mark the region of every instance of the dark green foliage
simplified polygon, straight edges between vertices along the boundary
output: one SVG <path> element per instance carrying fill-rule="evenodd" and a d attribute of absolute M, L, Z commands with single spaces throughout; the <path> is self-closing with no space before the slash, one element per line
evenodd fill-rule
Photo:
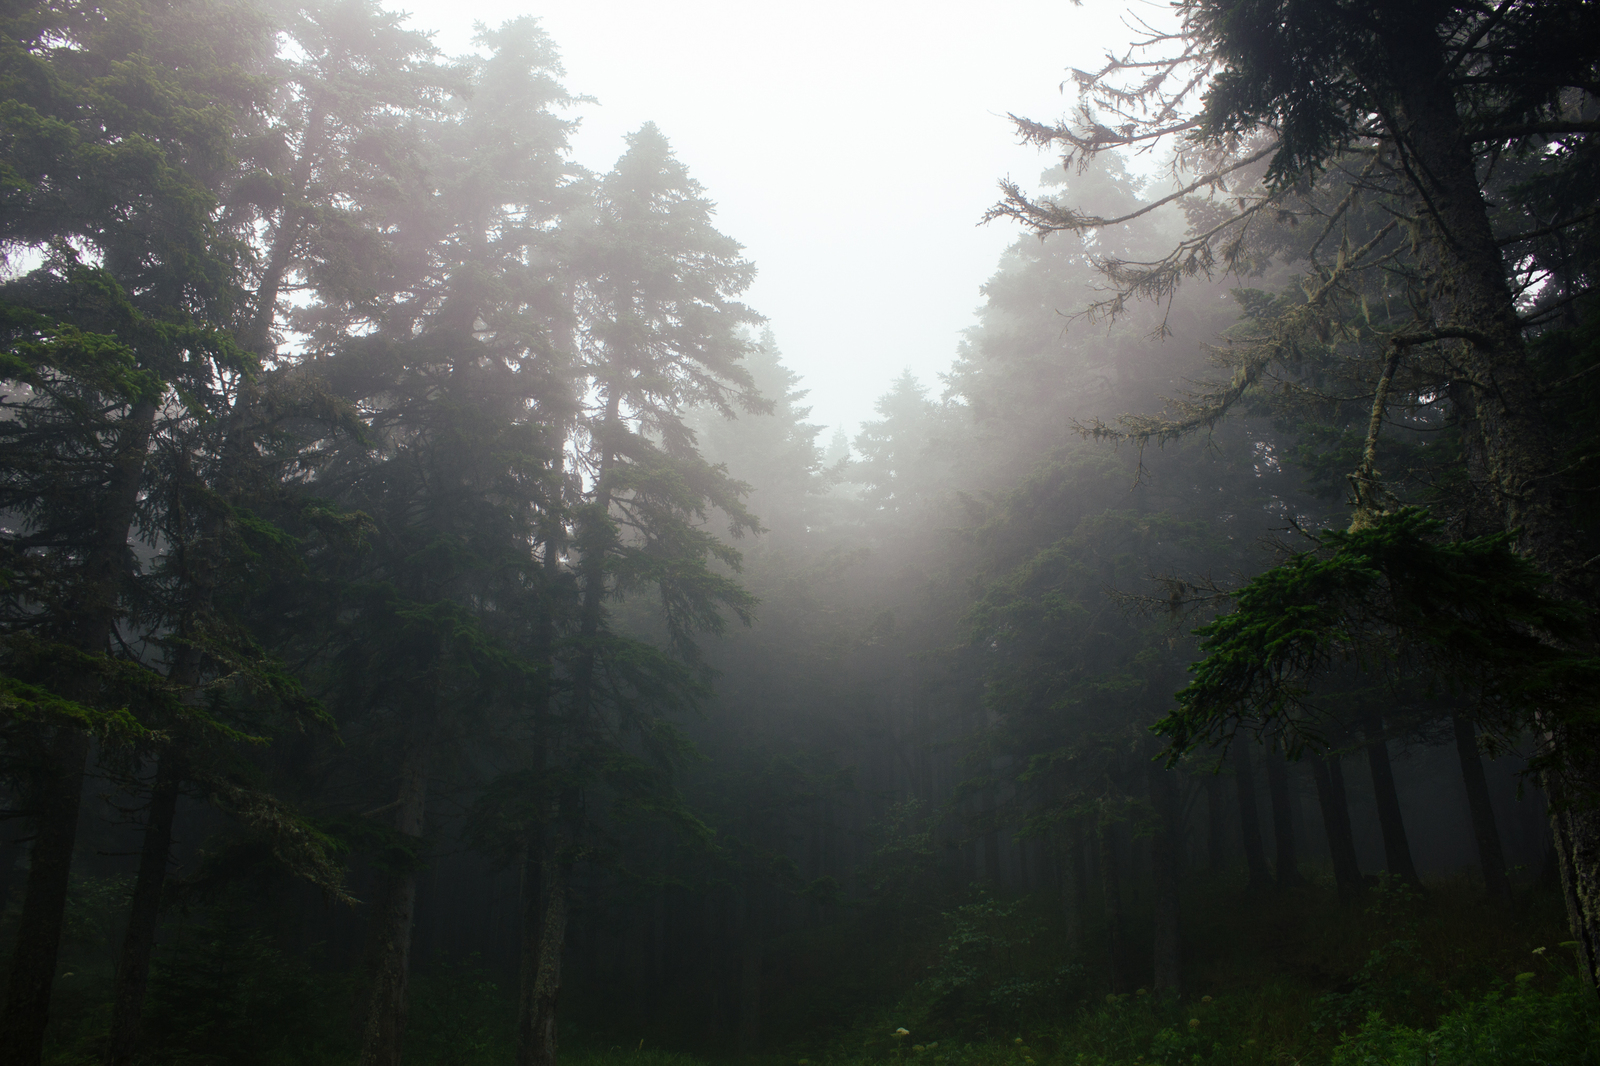
<path fill-rule="evenodd" d="M 1393 682 L 1416 682 L 1473 699 L 1483 720 L 1512 736 L 1529 724 L 1527 708 L 1558 709 L 1579 721 L 1590 712 L 1584 696 L 1600 666 L 1580 651 L 1568 651 L 1559 642 L 1581 634 L 1585 612 L 1548 592 L 1548 578 L 1513 548 L 1514 536 L 1500 533 L 1463 541 L 1442 540 L 1442 524 L 1417 508 L 1376 516 L 1351 531 L 1330 530 L 1317 535 L 1318 546 L 1256 576 L 1233 596 L 1235 608 L 1197 630 L 1205 658 L 1193 667 L 1194 679 L 1178 696 L 1180 706 L 1156 727 L 1177 753 L 1230 738 L 1238 727 L 1288 734 L 1292 749 L 1319 738 L 1330 713 L 1314 699 L 1313 677 L 1344 665 Z"/>
<path fill-rule="evenodd" d="M 1050 929 L 1018 901 L 1004 903 L 983 895 L 942 915 L 944 939 L 928 978 L 913 993 L 920 1010 L 918 1033 L 985 1037 L 1014 1031 L 1040 1019 L 1049 1018 L 1073 998 L 1084 972 L 1078 963 L 1057 964 L 1043 943 L 1050 939 Z"/>
<path fill-rule="evenodd" d="M 1595 65 L 1594 51 L 1578 39 L 1592 39 L 1600 27 L 1589 5 L 1542 2 L 1510 5 L 1492 12 L 1468 3 L 1432 2 L 1369 8 L 1339 0 L 1201 0 L 1183 5 L 1189 31 L 1220 69 L 1206 91 L 1198 129 L 1210 139 L 1266 127 L 1281 139 L 1268 174 L 1283 185 L 1319 171 L 1361 137 L 1372 114 L 1391 112 L 1398 102 L 1396 65 L 1408 61 L 1446 64 L 1445 71 L 1456 78 L 1474 126 L 1498 132 L 1493 140 L 1518 142 L 1540 123 L 1563 117 L 1562 86 L 1587 84 Z"/>
<path fill-rule="evenodd" d="M 514 1013 L 508 996 L 475 957 L 454 961 L 439 960 L 426 975 L 419 977 L 411 987 L 414 999 L 407 1050 L 407 1061 L 423 1066 L 496 1066 L 509 1060 L 513 1049 L 509 1040 Z"/>
<path fill-rule="evenodd" d="M 0 283 L 0 670 L 0 769 L 7 812 L 86 827 L 57 837 L 64 936 L 18 906 L 46 848 L 7 836 L 0 879 L 14 919 L 66 948 L 31 954 L 30 1019 L 56 983 L 50 1040 L 61 1063 L 523 1063 L 558 1011 L 578 1062 L 690 1066 L 656 1044 L 779 1060 L 974 1066 L 1470 1061 L 1484 1049 L 1573 1060 L 1594 1016 L 1555 975 L 1517 973 L 1557 920 L 1530 870 L 1488 911 L 1474 886 L 1430 879 L 1425 897 L 1345 876 L 1338 905 L 1305 835 L 1317 836 L 1301 768 L 1273 762 L 1279 892 L 1238 892 L 1232 779 L 1217 789 L 1218 746 L 1243 730 L 1286 750 L 1427 747 L 1464 707 L 1498 754 L 1591 719 L 1597 676 L 1584 565 L 1546 579 L 1552 535 L 1576 553 L 1595 526 L 1593 261 L 1593 6 L 1186 0 L 1170 66 L 1122 60 L 1077 80 L 1117 116 L 1026 136 L 1072 146 L 1043 199 L 1003 208 L 1049 236 L 1008 249 L 941 390 L 904 374 L 825 465 L 797 376 L 743 298 L 755 270 L 661 130 L 646 124 L 603 177 L 572 164 L 560 54 L 531 17 L 479 31 L 479 54 L 452 62 L 372 0 L 254 8 L 224 0 L 37 0 L 0 14 L 0 237 L 12 268 Z M 1465 185 L 1518 292 L 1495 356 L 1447 297 L 1465 274 L 1440 258 L 1410 154 L 1431 130 L 1398 113 L 1421 70 L 1458 110 Z M 1180 197 L 1184 238 L 1139 208 L 1152 189 L 1099 149 L 1146 136 L 1154 114 L 1192 140 L 1182 165 L 1218 169 Z M 1509 467 L 1479 424 L 1528 369 L 1513 412 L 1542 426 L 1560 462 Z M 1285 528 L 1329 528 L 1265 573 L 1257 539 Z M 140 1033 L 141 976 L 137 945 L 160 944 Z M 1353 816 L 1366 818 L 1366 781 L 1347 760 Z M 1507 506 L 1507 485 L 1567 508 Z M 1330 513 L 1353 491 L 1352 529 Z M 1226 268 L 1245 288 L 1203 284 Z"/>
<path fill-rule="evenodd" d="M 1542 1066 L 1551 1062 L 1583 1066 L 1600 1061 L 1600 1021 L 1596 1017 L 1592 993 L 1575 977 L 1565 977 L 1555 993 L 1542 993 L 1519 979 L 1505 992 L 1495 992 L 1443 1015 L 1435 1028 L 1415 1028 L 1385 1022 L 1380 1015 L 1369 1016 L 1358 1034 L 1341 1043 L 1330 1060 L 1332 1066 L 1431 1066 L 1448 1063 L 1463 1066 Z"/>
<path fill-rule="evenodd" d="M 183 928 L 158 955 L 153 969 L 145 1038 L 150 1060 L 195 1066 L 307 1064 L 324 1062 L 349 1053 L 341 1022 L 349 1006 L 348 990 L 341 982 L 314 971 L 307 960 L 284 953 L 267 934 L 252 928 L 241 910 L 224 905 L 202 923 Z"/>

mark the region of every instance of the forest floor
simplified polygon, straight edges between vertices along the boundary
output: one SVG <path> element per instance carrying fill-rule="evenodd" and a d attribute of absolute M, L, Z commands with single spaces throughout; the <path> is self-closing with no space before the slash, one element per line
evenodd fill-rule
<path fill-rule="evenodd" d="M 1340 907 L 1329 885 L 1242 894 L 1234 884 L 1194 884 L 1185 905 L 1186 996 L 1161 998 L 1144 988 L 1117 995 L 1094 991 L 1093 969 L 1083 969 L 1055 1003 L 1004 1009 L 1006 986 L 996 985 L 983 995 L 981 967 L 960 963 L 974 977 L 960 1002 L 919 993 L 926 981 L 844 1030 L 791 1041 L 787 1054 L 761 1057 L 764 1066 L 1255 1066 L 1290 1064 L 1345 1066 L 1540 1066 L 1600 1064 L 1600 1006 L 1578 980 L 1559 900 L 1552 891 L 1525 890 L 1511 914 L 1488 907 L 1476 886 L 1464 878 L 1431 883 L 1421 893 L 1398 884 L 1379 886 L 1356 906 Z M 691 1060 L 644 1049 L 582 1056 L 573 1066 L 689 1066 Z M 1027 969 L 1025 941 L 990 930 L 988 946 L 1006 948 L 1004 965 Z M 1130 929 L 1142 925 L 1135 900 L 1127 920 Z M 952 964 L 935 953 L 931 969 Z"/>
<path fill-rule="evenodd" d="M 768 946 L 763 993 L 764 1051 L 749 1057 L 726 1051 L 692 1055 L 661 1049 L 696 1045 L 629 1016 L 634 1005 L 612 985 L 574 991 L 561 1066 L 1300 1066 L 1600 1066 L 1600 1004 L 1577 980 L 1563 915 L 1554 891 L 1525 888 L 1511 913 L 1490 909 L 1469 879 L 1430 882 L 1425 891 L 1381 885 L 1356 906 L 1340 907 L 1329 885 L 1243 894 L 1234 880 L 1191 881 L 1185 900 L 1185 996 L 1157 996 L 1130 974 L 1131 991 L 1112 995 L 1103 968 L 1105 928 L 1089 923 L 1085 954 L 1069 957 L 1054 925 L 1058 904 L 1042 896 L 1002 902 L 982 894 L 948 912 L 932 906 L 902 921 L 909 909 L 842 912 L 796 941 Z M 319 971 L 283 953 L 232 911 L 186 931 L 158 964 L 146 1034 L 149 1063 L 191 1066 L 344 1066 L 355 1058 L 349 1023 L 354 990 L 349 977 Z M 406 1066 L 511 1066 L 512 987 L 468 960 L 424 966 L 413 982 Z M 98 1064 L 110 969 L 90 965 L 86 940 L 53 1010 L 50 1066 Z M 1149 925 L 1138 895 L 1129 894 L 1127 958 L 1149 959 L 1137 931 Z"/>

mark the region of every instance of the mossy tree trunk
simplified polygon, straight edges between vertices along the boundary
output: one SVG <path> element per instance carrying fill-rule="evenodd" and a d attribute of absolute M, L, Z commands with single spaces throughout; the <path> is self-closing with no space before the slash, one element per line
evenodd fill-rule
<path fill-rule="evenodd" d="M 519 1066 L 556 1066 L 558 1050 L 557 1037 L 557 1006 L 562 977 L 562 963 L 568 922 L 571 864 L 569 839 L 563 829 L 557 828 L 552 833 L 551 855 L 545 865 L 545 903 L 540 923 L 540 941 L 537 969 L 531 997 L 531 1024 L 526 1053 L 519 1047 Z"/>
<path fill-rule="evenodd" d="M 1481 182 L 1474 146 L 1460 114 L 1455 90 L 1445 73 L 1450 62 L 1422 4 L 1414 9 L 1399 7 L 1382 24 L 1383 65 L 1392 80 L 1393 106 L 1385 121 L 1402 152 L 1406 175 L 1415 191 L 1433 315 L 1467 386 L 1453 390 L 1474 474 L 1484 481 L 1502 510 L 1504 527 L 1521 532 L 1521 551 L 1554 576 L 1561 591 L 1591 603 L 1596 596 L 1562 486 L 1556 447 L 1543 414 L 1543 385 L 1531 360 Z M 1544 779 L 1551 802 L 1551 826 L 1571 928 L 1588 982 L 1600 990 L 1600 758 L 1594 725 L 1554 719 L 1535 708 L 1555 760 Z"/>

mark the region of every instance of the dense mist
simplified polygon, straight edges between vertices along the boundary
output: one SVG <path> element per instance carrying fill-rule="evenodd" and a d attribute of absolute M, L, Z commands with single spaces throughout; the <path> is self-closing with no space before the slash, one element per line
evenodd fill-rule
<path fill-rule="evenodd" d="M 372 1 L 29 0 L 0 12 L 0 785 L 1 1063 L 695 1066 L 705 1062 L 952 1066 L 1600 1062 L 1600 747 L 1596 733 L 1596 199 L 1600 15 L 1579 0 L 1381 6 L 1183 0 L 1161 26 L 1129 21 L 1099 69 L 1071 71 L 1067 115 L 1009 119 L 1048 167 L 1028 185 L 999 176 L 985 222 L 1010 234 L 956 347 L 895 378 L 853 433 L 813 418 L 838 375 L 812 372 L 750 296 L 758 268 L 663 125 L 639 124 L 603 171 L 576 161 L 577 107 L 606 86 L 569 85 L 558 41 L 531 15 L 480 28 L 463 57 Z M 844 311 L 816 305 L 806 335 L 932 314 L 887 283 Z"/>

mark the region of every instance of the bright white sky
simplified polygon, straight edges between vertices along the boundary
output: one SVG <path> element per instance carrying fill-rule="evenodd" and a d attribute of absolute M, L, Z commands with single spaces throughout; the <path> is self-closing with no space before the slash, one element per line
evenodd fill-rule
<path fill-rule="evenodd" d="M 1107 47 L 1120 50 L 1129 38 L 1123 0 L 1008 0 L 1004 3 L 895 0 L 475 0 L 392 0 L 449 55 L 467 51 L 475 21 L 494 24 L 525 13 L 538 17 L 564 54 L 568 91 L 598 98 L 584 109 L 574 152 L 579 162 L 603 172 L 622 151 L 624 134 L 654 120 L 718 206 L 719 229 L 742 242 L 760 273 L 746 300 L 769 319 L 788 364 L 804 378 L 815 421 L 853 434 L 893 379 L 907 367 L 936 389 L 1001 252 L 1019 233 L 1007 223 L 975 226 L 1006 174 L 1030 184 L 1053 159 L 1016 143 L 1005 113 L 1054 120 L 1073 105 L 1058 89 L 1071 66 L 1094 68 Z M 1132 6 L 1148 17 L 1161 17 L 1167 5 L 1136 0 Z"/>

